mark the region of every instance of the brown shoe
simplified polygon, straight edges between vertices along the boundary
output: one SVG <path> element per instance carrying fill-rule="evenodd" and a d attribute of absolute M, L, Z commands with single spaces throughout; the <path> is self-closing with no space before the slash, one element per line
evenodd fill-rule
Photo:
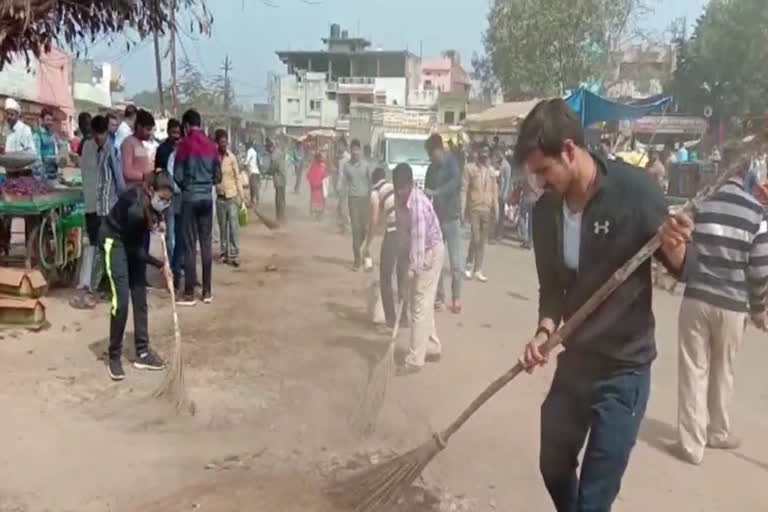
<path fill-rule="evenodd" d="M 737 436 L 730 434 L 728 438 L 722 441 L 709 440 L 707 443 L 707 447 L 712 449 L 727 450 L 734 450 L 739 448 L 742 443 L 741 439 Z"/>
<path fill-rule="evenodd" d="M 440 362 L 441 358 L 441 354 L 427 354 L 425 357 L 425 362 L 431 363 L 435 363 Z"/>

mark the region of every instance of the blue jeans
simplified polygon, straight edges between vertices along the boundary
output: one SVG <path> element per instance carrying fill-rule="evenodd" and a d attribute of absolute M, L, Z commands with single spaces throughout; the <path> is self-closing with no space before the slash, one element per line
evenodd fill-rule
<path fill-rule="evenodd" d="M 608 374 L 590 369 L 581 362 L 568 361 L 567 351 L 559 357 L 558 364 L 549 393 L 541 408 L 541 432 L 540 469 L 547 489 L 558 512 L 609 512 L 615 499 L 645 412 L 650 390 L 650 366 L 618 374 Z M 577 474 L 578 455 L 586 440 L 587 444 L 584 454 L 580 478 Z"/>
<path fill-rule="evenodd" d="M 441 228 L 447 252 L 451 277 L 452 291 L 452 299 L 457 302 L 461 296 L 461 284 L 463 280 L 462 236 L 461 232 L 460 219 L 441 222 Z M 438 282 L 437 294 L 436 298 L 438 302 L 445 302 L 445 294 L 443 282 L 443 273 L 441 272 Z"/>

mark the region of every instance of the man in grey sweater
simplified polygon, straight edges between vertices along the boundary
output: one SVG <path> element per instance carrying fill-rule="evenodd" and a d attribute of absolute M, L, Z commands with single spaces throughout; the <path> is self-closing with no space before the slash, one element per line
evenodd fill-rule
<path fill-rule="evenodd" d="M 358 271 L 362 263 L 362 245 L 365 239 L 369 218 L 369 209 L 371 186 L 371 170 L 369 162 L 362 158 L 362 150 L 360 140 L 354 139 L 351 143 L 351 159 L 345 163 L 342 171 L 343 181 L 348 199 L 352 236 L 352 244 L 354 261 L 353 270 Z"/>

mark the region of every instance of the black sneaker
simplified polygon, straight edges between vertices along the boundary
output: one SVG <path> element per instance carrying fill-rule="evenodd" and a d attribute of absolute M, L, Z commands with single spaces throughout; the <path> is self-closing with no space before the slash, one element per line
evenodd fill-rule
<path fill-rule="evenodd" d="M 152 351 L 141 353 L 133 364 L 135 368 L 145 370 L 151 370 L 156 371 L 165 369 L 165 364 L 163 360 Z"/>
<path fill-rule="evenodd" d="M 120 381 L 125 379 L 125 373 L 120 359 L 110 359 L 107 364 L 108 373 L 110 377 L 114 381 Z"/>
<path fill-rule="evenodd" d="M 209 292 L 203 294 L 202 300 L 204 304 L 211 304 L 213 301 L 213 297 L 211 293 Z"/>
<path fill-rule="evenodd" d="M 240 262 L 237 260 L 232 260 L 231 262 L 231 266 L 233 266 L 235 268 L 239 268 L 240 266 Z"/>

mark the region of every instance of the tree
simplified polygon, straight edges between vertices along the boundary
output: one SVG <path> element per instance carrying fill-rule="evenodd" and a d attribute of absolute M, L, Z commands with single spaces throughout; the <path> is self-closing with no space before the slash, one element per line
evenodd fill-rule
<path fill-rule="evenodd" d="M 178 81 L 178 93 L 179 101 L 184 108 L 208 109 L 216 103 L 216 95 L 213 88 L 208 82 L 197 66 L 187 58 L 183 58 L 181 62 L 180 71 L 180 75 Z"/>
<path fill-rule="evenodd" d="M 124 32 L 126 28 L 135 30 L 142 39 L 157 30 L 161 35 L 172 29 L 170 13 L 171 0 L 1 0 L 0 5 L 0 68 L 14 58 L 16 54 L 39 56 L 41 52 L 50 48 L 53 43 L 65 44 L 73 48 L 82 43 L 93 43 L 99 35 L 112 35 Z M 177 6 L 191 9 L 197 21 L 199 32 L 209 33 L 213 19 L 206 7 L 205 0 L 180 0 Z M 201 12 L 195 11 L 198 6 Z"/>
<path fill-rule="evenodd" d="M 711 0 L 702 16 L 698 20 L 691 40 L 680 41 L 679 49 L 681 53 L 673 87 L 679 106 L 684 111 L 700 115 L 710 106 L 714 122 L 728 121 L 731 117 L 765 113 L 768 108 L 768 69 L 765 64 L 768 53 L 768 11 L 763 0 Z"/>
<path fill-rule="evenodd" d="M 565 3 L 561 0 L 493 0 L 488 16 L 488 28 L 484 35 L 485 57 L 490 65 L 490 70 L 509 99 L 560 94 L 587 81 L 602 81 L 615 70 L 617 51 L 621 45 L 635 35 L 637 18 L 648 11 L 643 0 L 575 0 Z M 478 62 L 482 76 L 484 63 L 481 57 Z"/>

